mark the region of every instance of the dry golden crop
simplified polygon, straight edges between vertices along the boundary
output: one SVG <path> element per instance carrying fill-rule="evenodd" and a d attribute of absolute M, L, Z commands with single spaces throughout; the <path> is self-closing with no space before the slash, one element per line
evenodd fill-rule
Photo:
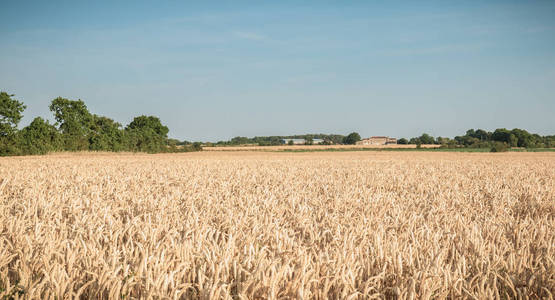
<path fill-rule="evenodd" d="M 204 146 L 203 151 L 281 151 L 285 150 L 289 151 L 308 150 L 322 150 L 341 149 L 345 150 L 352 149 L 392 149 L 403 149 L 416 148 L 416 144 L 390 144 L 386 145 L 285 145 L 267 146 L 249 145 L 227 146 Z M 420 148 L 439 148 L 441 145 L 429 144 L 423 144 Z"/>
<path fill-rule="evenodd" d="M 126 154 L 68 154 L 0 159 L 0 297 L 51 298 L 126 298 L 276 299 L 280 298 L 351 299 L 389 298 L 427 299 L 456 298 L 553 298 L 555 284 L 555 155 L 551 153 L 505 153 L 501 154 L 394 152 L 290 153 L 226 152 L 160 155 Z"/>

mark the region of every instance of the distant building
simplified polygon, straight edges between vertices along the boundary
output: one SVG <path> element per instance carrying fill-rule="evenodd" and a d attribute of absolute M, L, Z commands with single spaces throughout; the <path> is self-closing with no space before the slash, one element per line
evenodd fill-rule
<path fill-rule="evenodd" d="M 397 140 L 396 138 L 392 138 L 385 136 L 372 136 L 372 137 L 364 139 L 363 139 L 355 144 L 360 145 L 380 145 L 397 144 Z"/>
<path fill-rule="evenodd" d="M 313 139 L 313 144 L 320 144 L 324 143 L 324 140 L 322 139 Z"/>
<path fill-rule="evenodd" d="M 302 145 L 306 144 L 306 140 L 304 139 L 282 139 L 281 142 L 283 144 L 289 144 L 291 140 L 293 144 L 296 145 Z M 325 141 L 322 139 L 313 139 L 312 142 L 312 144 L 321 144 Z"/>
<path fill-rule="evenodd" d="M 296 145 L 304 145 L 306 141 L 304 140 L 306 139 L 283 139 L 281 140 L 282 144 L 289 144 L 291 140 L 293 144 Z"/>

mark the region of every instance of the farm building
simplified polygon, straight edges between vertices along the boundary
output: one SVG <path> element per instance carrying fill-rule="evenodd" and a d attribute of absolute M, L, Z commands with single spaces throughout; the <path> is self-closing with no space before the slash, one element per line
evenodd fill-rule
<path fill-rule="evenodd" d="M 397 144 L 397 140 L 396 138 L 392 138 L 385 136 L 372 136 L 372 137 L 364 139 L 363 139 L 355 144 L 360 145 L 382 145 L 393 144 Z"/>
<path fill-rule="evenodd" d="M 305 139 L 283 139 L 281 140 L 282 144 L 289 144 L 291 140 L 293 144 L 298 145 L 304 145 L 305 143 Z"/>
<path fill-rule="evenodd" d="M 306 144 L 306 140 L 304 139 L 282 139 L 281 142 L 283 144 L 289 144 L 290 141 L 293 141 L 293 144 L 296 145 L 302 145 Z M 313 139 L 313 144 L 321 144 L 325 141 L 322 139 Z"/>

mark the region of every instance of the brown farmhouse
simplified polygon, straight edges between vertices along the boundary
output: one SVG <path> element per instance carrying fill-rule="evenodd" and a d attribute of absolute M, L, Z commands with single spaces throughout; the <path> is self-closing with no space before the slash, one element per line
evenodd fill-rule
<path fill-rule="evenodd" d="M 372 136 L 372 137 L 364 139 L 363 139 L 355 144 L 360 145 L 382 145 L 393 144 L 397 144 L 397 139 L 384 136 Z"/>

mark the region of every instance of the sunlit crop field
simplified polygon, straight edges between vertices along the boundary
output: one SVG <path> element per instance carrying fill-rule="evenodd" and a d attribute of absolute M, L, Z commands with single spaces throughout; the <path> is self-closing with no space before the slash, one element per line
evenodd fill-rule
<path fill-rule="evenodd" d="M 205 152 L 166 155 L 120 154 L 68 154 L 0 159 L 0 297 L 62 298 L 275 299 L 359 299 L 382 298 L 436 299 L 447 298 L 553 298 L 555 289 L 555 153 L 501 153 L 347 152 L 319 153 Z"/>
<path fill-rule="evenodd" d="M 203 151 L 281 151 L 286 150 L 286 151 L 309 150 L 324 150 L 359 149 L 409 149 L 415 149 L 417 145 L 411 144 L 390 144 L 386 145 L 289 145 L 267 146 L 249 145 L 227 146 L 204 146 Z M 420 145 L 423 148 L 439 148 L 441 145 L 429 144 Z"/>

